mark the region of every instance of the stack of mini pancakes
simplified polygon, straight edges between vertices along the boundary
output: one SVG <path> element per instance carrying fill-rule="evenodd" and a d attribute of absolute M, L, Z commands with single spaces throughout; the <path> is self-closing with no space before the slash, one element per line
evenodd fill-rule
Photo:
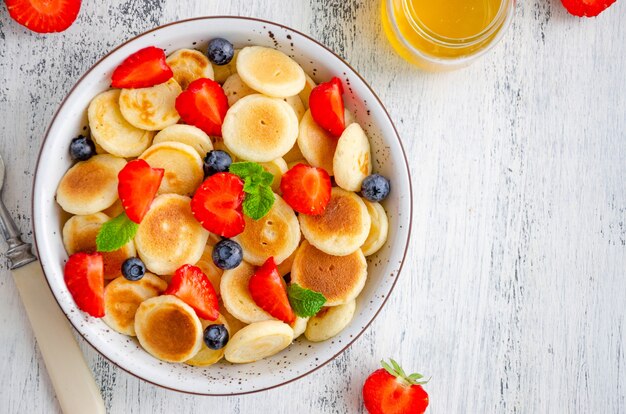
<path fill-rule="evenodd" d="M 134 239 L 118 250 L 103 254 L 106 280 L 104 322 L 119 333 L 136 337 L 145 350 L 161 360 L 207 366 L 223 358 L 234 363 L 251 362 L 278 353 L 303 333 L 308 341 L 323 341 L 338 334 L 350 323 L 356 308 L 356 299 L 368 279 L 366 257 L 378 251 L 387 240 L 388 218 L 382 206 L 359 197 L 362 180 L 373 171 L 369 139 L 350 113 L 345 111 L 347 128 L 338 140 L 315 123 L 308 107 L 308 97 L 315 83 L 289 56 L 270 48 L 251 46 L 237 50 L 231 63 L 213 67 L 203 52 L 181 48 L 166 59 L 175 76 L 165 83 L 148 88 L 108 90 L 93 98 L 88 109 L 89 128 L 99 154 L 73 165 L 58 184 L 57 203 L 72 216 L 63 227 L 63 241 L 68 254 L 96 251 L 95 238 L 102 224 L 123 211 L 117 192 L 117 175 L 129 159 L 140 158 L 166 171 L 160 188 Z M 258 221 L 245 216 L 245 231 L 234 238 L 243 248 L 244 261 L 235 269 L 222 271 L 211 260 L 213 245 L 221 239 L 205 230 L 191 213 L 190 198 L 203 180 L 203 157 L 214 148 L 227 151 L 234 160 L 255 161 L 274 176 L 275 203 L 269 213 Z M 247 286 L 255 269 L 273 255 L 282 276 L 290 274 L 291 282 L 323 294 L 327 300 L 324 308 L 312 318 L 298 318 L 291 326 L 277 320 L 254 303 Z M 176 97 L 197 78 L 211 78 L 222 84 L 230 106 L 223 124 L 221 137 L 211 137 L 194 126 L 181 124 L 174 105 Z M 325 169 L 334 180 L 330 203 L 323 214 L 316 216 L 298 215 L 280 196 L 281 175 L 298 162 Z M 201 267 L 220 297 L 220 317 L 215 321 L 201 320 L 192 308 L 175 296 L 163 295 L 173 272 L 185 263 Z M 231 335 L 227 346 L 219 351 L 207 348 L 202 339 L 205 326 L 223 323 Z M 130 281 L 121 276 L 122 261 L 137 254 L 149 270 L 140 281 Z"/>

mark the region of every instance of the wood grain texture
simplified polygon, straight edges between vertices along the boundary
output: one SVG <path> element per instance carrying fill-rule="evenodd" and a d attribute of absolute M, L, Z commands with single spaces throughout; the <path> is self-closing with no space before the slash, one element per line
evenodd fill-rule
<path fill-rule="evenodd" d="M 297 382 L 265 393 L 225 398 L 188 396 L 153 387 L 110 364 L 81 339 L 81 346 L 100 386 L 110 413 L 222 412 L 227 413 L 309 412 L 314 413 L 362 413 L 360 385 L 383 357 L 394 356 L 407 367 L 434 377 L 428 387 L 432 413 L 626 413 L 626 186 L 626 42 L 626 2 L 619 2 L 597 19 L 581 20 L 568 16 L 557 0 L 518 1 L 514 23 L 500 46 L 470 68 L 449 74 L 429 74 L 418 71 L 391 52 L 380 27 L 379 1 L 308 0 L 186 1 L 135 0 L 108 2 L 85 1 L 77 22 L 64 34 L 42 36 L 31 33 L 11 21 L 3 5 L 0 9 L 0 149 L 10 172 L 3 197 L 27 238 L 31 241 L 30 190 L 39 144 L 55 109 L 79 76 L 116 44 L 157 25 L 193 16 L 227 14 L 255 16 L 280 22 L 318 38 L 349 61 L 377 91 L 396 122 L 409 155 L 415 190 L 414 231 L 409 261 L 388 304 L 370 328 L 346 353 L 319 371 Z M 24 312 L 4 261 L 0 263 L 0 413 L 53 413 L 59 410 Z"/>

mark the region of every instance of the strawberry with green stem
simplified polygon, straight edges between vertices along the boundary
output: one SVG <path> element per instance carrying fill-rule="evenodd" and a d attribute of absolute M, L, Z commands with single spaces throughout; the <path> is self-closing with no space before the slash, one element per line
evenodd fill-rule
<path fill-rule="evenodd" d="M 364 405 L 370 414 L 424 414 L 429 402 L 428 395 L 422 387 L 428 380 L 423 381 L 423 375 L 416 373 L 407 375 L 398 363 L 391 358 L 389 363 L 381 361 L 383 368 L 377 370 L 368 377 L 364 383 L 363 390 Z"/>

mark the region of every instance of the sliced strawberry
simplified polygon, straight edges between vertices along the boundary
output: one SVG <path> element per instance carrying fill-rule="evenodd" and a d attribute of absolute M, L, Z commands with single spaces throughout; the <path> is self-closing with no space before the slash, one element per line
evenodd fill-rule
<path fill-rule="evenodd" d="M 343 95 L 343 87 L 340 79 L 334 76 L 329 82 L 321 83 L 312 89 L 309 99 L 309 104 L 312 117 L 319 126 L 328 131 L 335 137 L 340 137 L 345 128 Z"/>
<path fill-rule="evenodd" d="M 175 295 L 194 309 L 200 318 L 213 321 L 219 317 L 218 306 L 218 298 L 214 288 L 206 275 L 198 267 L 190 265 L 183 265 L 176 271 L 164 293 L 167 295 Z"/>
<path fill-rule="evenodd" d="M 244 183 L 239 177 L 231 173 L 223 173 L 215 174 L 207 178 L 196 191 L 191 202 L 191 207 L 193 215 L 202 225 L 207 230 L 218 235 L 229 238 L 233 237 L 243 232 L 245 225 L 242 209 L 242 205 L 245 195 L 243 189 Z"/>
<path fill-rule="evenodd" d="M 613 4 L 616 0 L 561 0 L 566 9 L 573 15 L 583 17 L 594 17 L 598 15 L 603 11 Z"/>
<path fill-rule="evenodd" d="M 68 289 L 72 296 L 78 308 L 92 316 L 99 318 L 105 316 L 104 303 L 104 271 L 103 258 L 100 253 L 91 253 L 91 254 L 80 252 L 70 256 L 64 268 L 64 279 Z"/>
<path fill-rule="evenodd" d="M 196 80 L 189 84 L 188 88 L 177 97 L 175 106 L 177 111 L 185 123 L 198 127 L 209 135 L 214 136 L 222 136 L 221 128 L 228 109 L 228 100 L 221 86 L 216 82 L 210 79 L 202 78 Z"/>
<path fill-rule="evenodd" d="M 331 182 L 328 173 L 323 169 L 302 164 L 297 164 L 288 171 L 282 177 L 280 187 L 283 194 L 283 199 L 297 212 L 309 215 L 318 215 L 323 213 L 330 200 L 331 194 Z"/>
<path fill-rule="evenodd" d="M 123 61 L 115 70 L 112 75 L 112 81 L 111 86 L 115 88 L 141 88 L 148 87 L 163 83 L 173 77 L 173 72 L 167 63 L 164 50 L 151 46 L 140 50 L 132 54 Z"/>
<path fill-rule="evenodd" d="M 149 209 L 164 176 L 164 169 L 158 168 L 151 168 L 145 160 L 137 159 L 127 163 L 123 169 L 118 173 L 118 193 L 125 211 L 129 219 L 139 224 Z"/>
<path fill-rule="evenodd" d="M 295 321 L 296 316 L 289 302 L 285 282 L 278 272 L 275 262 L 273 257 L 269 257 L 266 261 L 252 276 L 249 281 L 249 290 L 252 297 L 256 304 L 272 316 L 286 323 L 291 323 Z"/>
<path fill-rule="evenodd" d="M 33 31 L 39 33 L 47 33 L 60 32 L 66 30 L 76 19 L 80 9 L 81 4 L 81 0 L 5 0 L 9 14 L 15 21 Z"/>
<path fill-rule="evenodd" d="M 402 369 L 395 361 L 391 360 L 393 367 L 383 362 L 384 368 L 378 369 L 367 378 L 363 387 L 363 397 L 365 407 L 370 414 L 423 414 L 429 403 L 428 395 L 421 385 L 428 381 L 418 381 L 423 377 L 418 374 L 414 374 L 407 376 Z"/>

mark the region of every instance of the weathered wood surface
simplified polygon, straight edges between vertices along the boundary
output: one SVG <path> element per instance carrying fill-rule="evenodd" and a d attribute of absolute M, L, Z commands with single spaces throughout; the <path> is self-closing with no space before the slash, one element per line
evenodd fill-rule
<path fill-rule="evenodd" d="M 427 74 L 410 67 L 392 52 L 381 32 L 378 1 L 309 0 L 183 1 L 134 0 L 105 2 L 85 0 L 77 23 L 62 35 L 40 36 L 28 32 L 10 20 L 4 6 L 0 6 L 0 149 L 10 172 L 3 198 L 30 241 L 31 237 L 30 188 L 38 149 L 43 132 L 59 102 L 82 73 L 116 44 L 156 25 L 193 16 L 227 14 L 254 16 L 278 21 L 312 35 L 345 57 L 370 83 L 387 106 L 400 131 L 409 154 L 415 189 L 414 231 L 408 265 L 386 307 L 368 331 L 346 353 L 326 367 L 296 383 L 264 393 L 232 398 L 197 397 L 167 391 L 142 382 L 106 361 L 81 340 L 81 344 L 111 413 L 272 413 L 276 412 L 363 413 L 359 390 L 364 379 L 383 357 L 392 356 L 434 378 L 429 386 L 432 413 L 626 413 L 626 185 L 626 26 L 626 2 L 619 2 L 597 19 L 581 21 L 566 14 L 557 0 L 519 1 L 513 26 L 497 49 L 468 69 L 448 74 Z M 54 413 L 59 409 L 12 280 L 2 259 L 0 285 L 0 413 Z"/>

